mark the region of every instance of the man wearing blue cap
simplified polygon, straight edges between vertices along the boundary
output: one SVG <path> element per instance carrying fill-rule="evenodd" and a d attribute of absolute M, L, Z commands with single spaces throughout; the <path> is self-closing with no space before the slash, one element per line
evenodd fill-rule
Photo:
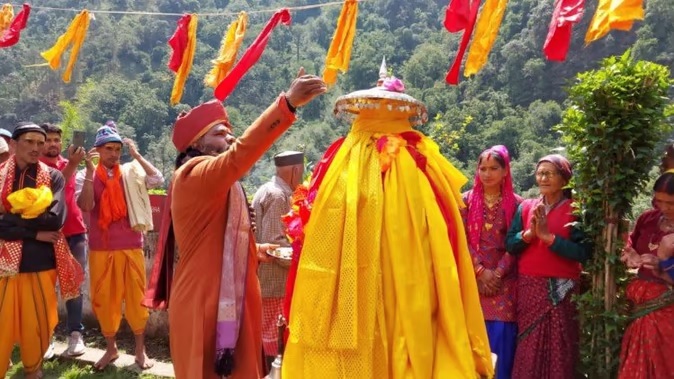
<path fill-rule="evenodd" d="M 148 310 L 141 305 L 144 296 L 146 281 L 143 248 L 143 233 L 131 224 L 130 217 L 136 205 L 136 198 L 126 193 L 124 188 L 135 184 L 126 177 L 126 167 L 119 166 L 123 143 L 128 146 L 130 154 L 141 167 L 145 193 L 149 189 L 161 186 L 164 180 L 162 174 L 139 153 L 134 142 L 128 138 L 122 139 L 114 123 L 110 121 L 96 131 L 95 149 L 100 157 L 98 165 L 93 165 L 91 153 L 86 159 L 86 170 L 78 173 L 76 180 L 76 196 L 81 210 L 90 212 L 89 243 L 90 290 L 93 310 L 106 340 L 107 346 L 106 352 L 94 366 L 98 369 L 102 369 L 119 357 L 115 336 L 119 328 L 122 316 L 122 307 L 124 303 L 124 316 L 128 322 L 135 336 L 135 362 L 142 370 L 151 367 L 152 363 L 145 354 L 144 335 L 145 326 L 149 315 Z"/>

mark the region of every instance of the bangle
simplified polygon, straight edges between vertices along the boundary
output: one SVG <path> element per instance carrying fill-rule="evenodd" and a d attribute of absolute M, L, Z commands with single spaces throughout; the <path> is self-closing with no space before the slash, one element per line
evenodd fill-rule
<path fill-rule="evenodd" d="M 521 237 L 523 241 L 523 242 L 528 243 L 532 242 L 531 241 L 531 238 L 527 237 L 526 236 L 527 231 L 523 231 L 522 233 L 522 237 Z"/>
<path fill-rule="evenodd" d="M 497 270 L 494 270 L 494 275 L 499 279 L 501 279 L 503 275 L 501 274 L 499 269 L 495 269 Z"/>
<path fill-rule="evenodd" d="M 93 179 L 91 179 L 85 178 L 84 180 L 85 182 L 89 182 L 93 183 Z"/>
<path fill-rule="evenodd" d="M 478 277 L 484 272 L 486 268 L 484 266 L 480 265 L 475 271 L 476 277 Z"/>

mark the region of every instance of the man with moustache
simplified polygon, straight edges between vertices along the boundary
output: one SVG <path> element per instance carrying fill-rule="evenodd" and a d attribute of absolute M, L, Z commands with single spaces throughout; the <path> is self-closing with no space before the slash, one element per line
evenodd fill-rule
<path fill-rule="evenodd" d="M 239 138 L 235 138 L 226 111 L 221 102 L 214 100 L 206 102 L 179 116 L 175 123 L 172 139 L 179 153 L 172 188 L 171 209 L 175 239 L 179 247 L 179 257 L 170 293 L 169 318 L 172 358 L 177 379 L 214 379 L 224 377 L 231 379 L 262 378 L 265 372 L 262 362 L 262 317 L 260 287 L 256 274 L 259 262 L 268 260 L 267 251 L 276 246 L 268 244 L 256 245 L 252 232 L 246 197 L 239 180 L 265 152 L 295 121 L 295 110 L 326 91 L 325 83 L 318 77 L 305 74 L 301 68 L 298 76 L 292 83 L 287 92 L 281 94 Z"/>
<path fill-rule="evenodd" d="M 45 148 L 42 153 L 40 160 L 48 166 L 61 171 L 66 181 L 64 193 L 67 212 L 67 216 L 62 231 L 65 236 L 73 256 L 86 272 L 87 241 L 86 228 L 81 210 L 78 205 L 75 196 L 75 180 L 74 176 L 80 163 L 85 158 L 85 148 L 71 145 L 68 149 L 68 159 L 61 156 L 62 146 L 62 129 L 54 124 L 46 123 L 41 125 L 47 136 Z M 72 357 L 84 354 L 85 350 L 82 334 L 84 328 L 82 320 L 83 299 L 81 295 L 79 297 L 66 301 L 68 340 L 68 347 L 64 354 Z M 45 360 L 50 359 L 54 356 L 54 348 L 52 343 L 45 356 Z"/>
<path fill-rule="evenodd" d="M 86 157 L 86 170 L 78 172 L 76 179 L 76 193 L 78 204 L 84 212 L 90 212 L 89 249 L 90 290 L 93 310 L 98 320 L 107 345 L 105 353 L 94 366 L 97 370 L 101 370 L 119 357 L 115 336 L 119 328 L 122 316 L 122 308 L 124 304 L 124 315 L 135 336 L 135 361 L 140 369 L 150 368 L 153 364 L 145 354 L 144 333 L 149 311 L 141 305 L 144 296 L 146 279 L 142 232 L 133 229 L 128 216 L 130 199 L 126 198 L 120 160 L 124 143 L 128 146 L 130 155 L 141 165 L 145 175 L 145 185 L 147 189 L 156 188 L 163 184 L 163 175 L 139 153 L 134 142 L 127 138 L 123 140 L 117 131 L 115 123 L 110 121 L 98 129 L 94 146 L 99 158 L 99 163 L 95 166 L 92 161 L 93 151 Z"/>
<path fill-rule="evenodd" d="M 64 197 L 65 180 L 60 172 L 38 161 L 46 139 L 46 132 L 40 127 L 32 123 L 21 123 L 14 130 L 12 137 L 15 155 L 0 166 L 0 319 L 2 323 L 0 330 L 0 363 L 9 361 L 15 343 L 19 344 L 25 374 L 28 379 L 40 378 L 43 356 L 50 342 L 54 328 L 58 322 L 56 284 L 58 278 L 62 298 L 67 300 L 78 296 L 83 277 L 82 269 L 69 252 L 66 240 L 60 231 L 66 219 L 66 203 Z M 23 208 L 18 208 L 16 195 L 22 194 L 24 189 L 40 189 L 46 187 L 50 189 L 52 202 L 44 211 L 38 207 L 30 212 L 42 214 L 25 214 L 36 202 L 26 196 L 19 196 L 23 203 Z M 0 377 L 5 377 L 7 366 L 0 364 Z"/>

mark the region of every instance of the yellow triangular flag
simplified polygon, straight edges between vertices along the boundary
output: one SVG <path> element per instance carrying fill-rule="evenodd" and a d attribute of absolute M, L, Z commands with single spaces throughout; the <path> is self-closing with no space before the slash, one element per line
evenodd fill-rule
<path fill-rule="evenodd" d="M 4 31 L 4 30 L 8 29 L 11 24 L 12 20 L 14 16 L 13 7 L 11 4 L 8 3 L 3 5 L 1 10 L 0 11 L 0 32 Z"/>
<path fill-rule="evenodd" d="M 231 69 L 236 59 L 238 51 L 243 41 L 247 29 L 248 17 L 246 12 L 240 12 L 237 20 L 231 23 L 225 36 L 222 41 L 218 57 L 212 61 L 213 67 L 209 74 L 205 77 L 204 82 L 208 87 L 216 88 L 219 83 L 223 81 Z"/>
<path fill-rule="evenodd" d="M 508 0 L 487 0 L 480 14 L 474 36 L 469 51 L 464 70 L 464 76 L 468 77 L 474 75 L 482 69 L 487 62 L 488 57 L 496 39 L 507 6 Z"/>
<path fill-rule="evenodd" d="M 337 71 L 344 73 L 348 70 L 351 54 L 353 42 L 355 36 L 358 10 L 358 0 L 346 0 L 339 16 L 336 29 L 326 59 L 326 66 L 323 75 L 323 80 L 330 86 L 335 84 L 337 79 Z"/>
<path fill-rule="evenodd" d="M 61 57 L 67 48 L 72 44 L 72 48 L 68 63 L 62 77 L 65 83 L 69 83 L 71 79 L 72 70 L 77 59 L 81 47 L 86 36 L 90 20 L 90 15 L 87 10 L 83 10 L 74 19 L 65 33 L 59 37 L 55 45 L 47 51 L 41 53 L 42 57 L 48 62 L 51 69 L 55 70 L 59 68 L 61 63 L 60 61 Z"/>
<path fill-rule="evenodd" d="M 612 30 L 618 30 L 629 31 L 632 27 L 634 20 L 644 20 L 644 13 L 643 0 L 599 0 L 599 4 L 586 34 L 585 39 L 586 45 L 603 37 Z"/>

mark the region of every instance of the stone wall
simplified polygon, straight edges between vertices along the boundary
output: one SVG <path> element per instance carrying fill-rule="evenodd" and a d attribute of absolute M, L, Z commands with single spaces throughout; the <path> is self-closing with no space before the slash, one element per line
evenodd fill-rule
<path fill-rule="evenodd" d="M 146 335 L 149 337 L 168 336 L 168 314 L 164 311 L 156 311 L 150 310 L 150 317 L 146 329 Z M 85 326 L 99 326 L 92 311 L 89 287 L 90 283 L 88 270 L 87 269 L 85 283 L 83 290 L 84 301 L 83 308 L 83 315 Z M 148 282 L 151 272 L 154 255 L 154 249 L 158 235 L 154 232 L 150 232 L 145 235 L 144 251 L 146 274 Z M 59 302 L 59 314 L 60 320 L 66 320 L 66 315 L 65 304 L 61 299 Z"/>

